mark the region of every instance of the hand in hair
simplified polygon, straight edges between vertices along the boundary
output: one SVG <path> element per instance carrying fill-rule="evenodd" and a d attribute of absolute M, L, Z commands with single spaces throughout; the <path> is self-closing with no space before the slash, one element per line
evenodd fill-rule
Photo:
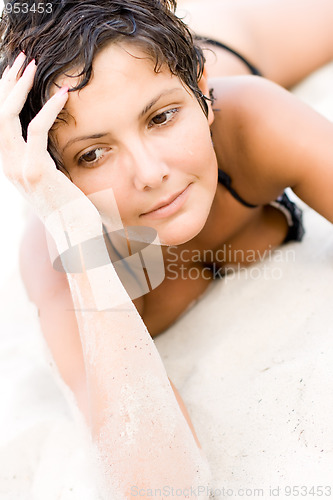
<path fill-rule="evenodd" d="M 41 110 L 29 124 L 27 134 L 27 141 L 23 138 L 19 115 L 32 86 L 36 69 L 35 61 L 31 61 L 21 76 L 19 76 L 26 56 L 22 52 L 16 59 L 11 68 L 7 67 L 0 81 L 0 121 L 1 125 L 0 146 L 0 154 L 4 172 L 8 179 L 15 184 L 43 222 L 50 220 L 50 216 L 73 202 L 80 205 L 80 220 L 86 224 L 88 220 L 99 228 L 101 223 L 98 211 L 85 195 L 60 171 L 59 171 L 47 150 L 48 133 L 57 116 L 64 106 L 68 97 L 67 88 L 60 89 L 57 93 L 50 98 Z M 49 228 L 56 241 L 59 236 L 59 230 L 51 224 Z"/>

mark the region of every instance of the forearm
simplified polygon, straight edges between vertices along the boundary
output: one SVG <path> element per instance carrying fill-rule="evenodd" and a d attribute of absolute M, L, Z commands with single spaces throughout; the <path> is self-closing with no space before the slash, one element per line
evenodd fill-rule
<path fill-rule="evenodd" d="M 188 425 L 179 407 L 167 377 L 162 361 L 146 328 L 135 308 L 127 295 L 110 263 L 94 274 L 96 270 L 68 275 L 81 338 L 86 369 L 90 422 L 93 437 L 102 460 L 109 489 L 115 489 L 126 497 L 130 496 L 132 487 L 161 489 L 166 485 L 185 489 L 200 484 L 207 484 L 208 470 Z M 100 297 L 103 303 L 102 309 L 98 304 Z"/>

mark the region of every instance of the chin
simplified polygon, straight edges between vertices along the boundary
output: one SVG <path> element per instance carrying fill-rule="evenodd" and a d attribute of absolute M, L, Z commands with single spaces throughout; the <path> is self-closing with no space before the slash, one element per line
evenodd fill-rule
<path fill-rule="evenodd" d="M 200 216 L 196 218 L 192 215 L 192 220 L 189 222 L 185 220 L 180 219 L 179 221 L 175 221 L 170 224 L 165 228 L 157 230 L 158 232 L 160 243 L 163 246 L 171 246 L 173 245 L 178 246 L 186 243 L 197 237 L 205 225 L 208 215 L 204 217 L 201 211 Z"/>

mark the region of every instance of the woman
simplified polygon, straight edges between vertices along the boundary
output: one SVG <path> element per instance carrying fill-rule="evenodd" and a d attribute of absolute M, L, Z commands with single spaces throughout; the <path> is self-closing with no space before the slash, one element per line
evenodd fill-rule
<path fill-rule="evenodd" d="M 64 380 L 71 387 L 90 426 L 102 461 L 109 488 L 117 498 L 129 497 L 134 483 L 143 489 L 169 484 L 185 489 L 208 480 L 208 470 L 190 421 L 176 391 L 172 391 L 161 362 L 148 333 L 155 335 L 167 328 L 207 286 L 206 274 L 214 264 L 214 253 L 227 244 L 233 249 L 223 268 L 245 262 L 248 249 L 261 253 L 286 241 L 302 239 L 301 213 L 283 194 L 284 187 L 292 186 L 296 193 L 332 223 L 333 215 L 331 192 L 333 181 L 331 144 L 332 125 L 272 83 L 253 77 L 214 80 L 214 104 L 207 97 L 210 91 L 199 50 L 194 49 L 187 31 L 170 12 L 168 3 L 156 6 L 155 2 L 81 2 L 77 4 L 63 3 L 42 14 L 38 23 L 26 16 L 2 23 L 5 34 L 2 50 L 7 67 L 0 83 L 2 121 L 1 152 L 4 171 L 30 201 L 52 237 L 61 256 L 77 246 L 79 250 L 80 273 L 68 266 L 67 277 L 52 268 L 42 224 L 36 219 L 30 222 L 22 247 L 22 271 L 28 293 L 39 309 L 42 328 Z M 163 283 L 148 294 L 131 301 L 111 265 L 112 240 L 103 240 L 101 214 L 86 196 L 108 217 L 108 232 L 119 230 L 118 210 L 124 227 L 153 227 L 162 245 L 166 275 Z M 181 267 L 183 251 L 203 258 L 188 260 L 184 275 L 171 279 L 167 272 L 171 245 L 175 246 Z M 94 240 L 100 261 L 92 263 L 85 242 Z M 186 280 L 186 274 L 195 266 L 202 272 L 196 282 Z M 78 92 L 81 71 L 87 80 Z M 206 249 L 214 251 L 211 259 L 204 258 Z M 15 58 L 19 43 L 24 52 Z M 254 53 L 250 64 L 258 65 Z M 328 48 L 324 60 L 332 57 Z M 319 134 L 313 142 L 313 131 Z M 264 63 L 259 69 L 265 74 Z"/>

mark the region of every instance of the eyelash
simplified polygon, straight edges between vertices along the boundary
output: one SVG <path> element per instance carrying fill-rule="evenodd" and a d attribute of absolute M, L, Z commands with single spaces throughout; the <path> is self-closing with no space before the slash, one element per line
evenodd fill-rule
<path fill-rule="evenodd" d="M 156 115 L 152 118 L 148 126 L 148 128 L 156 127 L 159 128 L 167 125 L 171 122 L 172 122 L 179 110 L 178 108 L 174 108 L 163 112 Z M 89 167 L 92 167 L 96 165 L 103 159 L 105 155 L 103 153 L 100 157 L 93 161 L 88 161 L 88 162 L 84 160 L 84 157 L 91 154 L 92 153 L 102 150 L 110 150 L 110 148 L 103 147 L 99 147 L 91 150 L 83 154 L 78 160 L 78 164 L 81 165 L 89 165 Z M 161 117 L 168 114 L 171 114 L 171 117 L 164 122 L 160 124 L 155 124 L 151 125 L 154 119 Z"/>
<path fill-rule="evenodd" d="M 164 112 L 158 114 L 153 117 L 150 123 L 154 120 L 155 119 L 164 115 L 166 115 L 169 113 L 171 113 L 171 118 L 169 119 L 165 122 L 161 124 L 155 124 L 154 123 L 155 127 L 160 127 L 165 126 L 171 122 L 175 117 L 179 110 L 178 108 L 174 108 L 169 110 L 163 111 Z M 149 123 L 149 126 L 147 127 L 151 128 L 152 127 Z"/>
<path fill-rule="evenodd" d="M 79 165 L 83 165 L 91 167 L 96 165 L 104 158 L 104 154 L 103 153 L 100 157 L 93 161 L 85 161 L 84 158 L 85 157 L 90 154 L 101 150 L 110 150 L 110 148 L 104 147 L 100 147 L 93 149 L 85 153 L 78 159 L 78 163 Z"/>

